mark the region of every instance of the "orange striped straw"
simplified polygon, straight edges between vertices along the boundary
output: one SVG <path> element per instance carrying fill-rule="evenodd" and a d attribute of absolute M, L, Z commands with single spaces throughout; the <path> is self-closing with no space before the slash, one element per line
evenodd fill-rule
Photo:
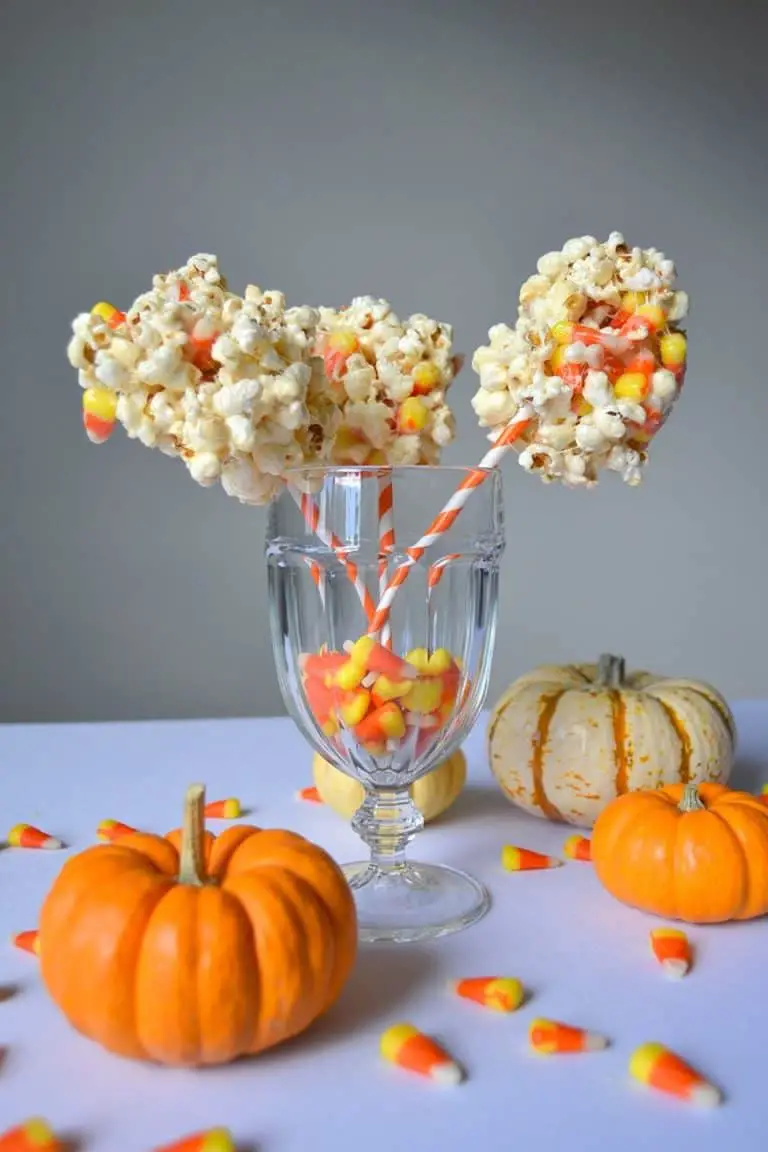
<path fill-rule="evenodd" d="M 394 549 L 395 544 L 394 515 L 393 511 L 394 495 L 391 474 L 381 473 L 378 477 L 379 562 L 379 597 L 385 593 L 387 585 L 387 575 L 388 557 Z M 383 628 L 381 638 L 384 645 L 388 648 L 392 647 L 391 627 L 388 621 Z"/>
<path fill-rule="evenodd" d="M 395 571 L 369 622 L 368 634 L 379 634 L 388 622 L 392 604 L 399 588 L 405 583 L 412 567 L 419 561 L 430 546 L 438 541 L 453 525 L 474 491 L 485 482 L 491 470 L 495 468 L 513 444 L 524 432 L 531 422 L 531 416 L 527 410 L 521 410 L 513 421 L 508 424 L 478 466 L 470 471 L 441 511 L 437 515 L 426 532 L 415 545 L 407 549 L 408 558 Z"/>
<path fill-rule="evenodd" d="M 343 543 L 335 534 L 326 532 L 321 525 L 320 509 L 310 495 L 291 488 L 289 490 L 301 512 L 309 531 L 315 534 L 325 546 L 333 551 L 356 590 L 369 623 L 376 611 L 376 606 L 364 582 L 360 577 L 357 565 L 346 557 Z M 309 561 L 316 584 L 322 576 L 319 566 Z"/>

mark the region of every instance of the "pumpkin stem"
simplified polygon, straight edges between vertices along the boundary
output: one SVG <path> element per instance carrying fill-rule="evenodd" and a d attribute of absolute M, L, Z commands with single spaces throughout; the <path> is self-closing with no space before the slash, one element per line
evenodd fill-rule
<path fill-rule="evenodd" d="M 599 659 L 596 683 L 601 687 L 616 689 L 620 688 L 623 684 L 625 676 L 625 661 L 623 657 L 610 654 L 602 654 Z"/>
<path fill-rule="evenodd" d="M 204 807 L 205 785 L 193 784 L 188 787 L 185 798 L 180 853 L 180 866 L 178 878 L 179 883 L 202 887 L 205 883 L 205 872 L 203 843 L 204 823 Z"/>
<path fill-rule="evenodd" d="M 706 805 L 700 799 L 698 793 L 698 786 L 694 783 L 690 783 L 685 785 L 682 797 L 678 807 L 681 812 L 689 812 L 706 809 Z"/>

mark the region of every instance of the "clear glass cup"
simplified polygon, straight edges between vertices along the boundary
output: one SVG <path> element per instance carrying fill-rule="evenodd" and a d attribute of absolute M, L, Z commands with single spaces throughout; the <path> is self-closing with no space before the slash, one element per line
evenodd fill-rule
<path fill-rule="evenodd" d="M 272 641 L 280 688 L 288 711 L 316 753 L 364 785 L 365 797 L 351 824 L 369 849 L 370 859 L 344 866 L 356 899 L 362 940 L 412 941 L 455 932 L 477 921 L 491 906 L 488 892 L 475 878 L 449 867 L 407 861 L 405 849 L 424 821 L 411 800 L 409 786 L 460 747 L 486 696 L 495 637 L 499 564 L 504 546 L 501 477 L 491 469 L 451 527 L 426 550 L 396 594 L 386 631 L 367 639 L 371 606 L 377 604 L 381 588 L 471 470 L 461 468 L 420 466 L 392 468 L 356 467 L 300 469 L 289 474 L 289 487 L 270 506 L 266 548 Z M 392 485 L 394 544 L 382 537 L 381 499 L 385 485 Z"/>

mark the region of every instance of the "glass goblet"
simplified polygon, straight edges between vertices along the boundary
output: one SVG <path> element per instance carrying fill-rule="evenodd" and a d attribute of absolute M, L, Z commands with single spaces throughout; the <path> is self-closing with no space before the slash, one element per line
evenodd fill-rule
<path fill-rule="evenodd" d="M 344 866 L 355 896 L 362 940 L 412 941 L 451 933 L 475 923 L 488 909 L 491 899 L 482 884 L 465 873 L 446 866 L 411 862 L 405 850 L 424 820 L 411 799 L 410 785 L 456 751 L 474 723 L 487 691 L 496 627 L 499 562 L 504 548 L 501 479 L 492 469 L 448 530 L 438 536 L 412 568 L 396 594 L 385 629 L 370 634 L 371 614 L 381 592 L 433 519 L 471 470 L 461 468 L 415 466 L 407 467 L 344 467 L 300 469 L 290 474 L 288 487 L 270 506 L 266 548 L 272 641 L 278 678 L 286 708 L 313 749 L 334 766 L 362 783 L 365 797 L 351 824 L 369 850 L 369 859 Z"/>

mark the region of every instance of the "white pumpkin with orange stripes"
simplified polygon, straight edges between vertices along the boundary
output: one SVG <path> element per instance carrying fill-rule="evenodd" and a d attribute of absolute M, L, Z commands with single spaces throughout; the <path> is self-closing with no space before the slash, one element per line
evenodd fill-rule
<path fill-rule="evenodd" d="M 526 811 L 553 820 L 590 828 L 603 808 L 618 795 L 628 791 L 653 788 L 675 782 L 727 782 L 732 768 L 736 741 L 735 721 L 724 698 L 709 684 L 695 680 L 666 678 L 645 672 L 626 673 L 623 658 L 605 654 L 596 665 L 540 666 L 515 681 L 494 706 L 488 730 L 488 751 L 491 769 L 508 799 Z"/>

